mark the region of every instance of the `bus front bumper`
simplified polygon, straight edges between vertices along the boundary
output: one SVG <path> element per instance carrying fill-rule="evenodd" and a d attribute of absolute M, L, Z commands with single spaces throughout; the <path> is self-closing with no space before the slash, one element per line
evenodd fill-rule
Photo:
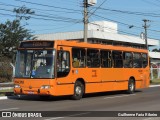
<path fill-rule="evenodd" d="M 23 88 L 14 88 L 14 94 L 23 95 L 21 94 L 30 95 L 52 95 L 51 91 L 53 90 L 51 90 L 52 88 L 47 89 L 35 88 L 29 89 L 25 88 L 21 89 Z"/>

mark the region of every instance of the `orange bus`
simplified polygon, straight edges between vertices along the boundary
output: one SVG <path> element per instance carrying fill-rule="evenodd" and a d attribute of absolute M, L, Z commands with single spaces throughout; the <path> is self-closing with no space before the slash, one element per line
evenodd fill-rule
<path fill-rule="evenodd" d="M 149 67 L 149 63 L 148 50 L 144 49 L 130 47 L 118 46 L 99 44 L 94 44 L 76 41 L 58 40 L 52 41 L 37 40 L 33 41 L 25 41 L 21 42 L 17 52 L 16 61 L 16 66 L 14 82 L 14 94 L 20 94 L 30 95 L 30 94 L 42 96 L 43 97 L 48 96 L 52 96 L 71 95 L 73 99 L 77 100 L 82 98 L 84 94 L 90 93 L 112 91 L 122 90 L 126 90 L 130 93 L 134 93 L 135 89 L 144 88 L 148 87 L 150 82 L 149 74 L 150 72 Z"/>

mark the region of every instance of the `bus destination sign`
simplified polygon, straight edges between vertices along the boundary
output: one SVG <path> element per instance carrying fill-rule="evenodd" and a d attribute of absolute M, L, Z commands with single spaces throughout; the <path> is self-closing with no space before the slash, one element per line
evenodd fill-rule
<path fill-rule="evenodd" d="M 55 42 L 51 41 L 30 41 L 26 42 L 22 42 L 20 45 L 20 48 L 53 48 L 54 43 L 53 45 L 53 43 Z"/>

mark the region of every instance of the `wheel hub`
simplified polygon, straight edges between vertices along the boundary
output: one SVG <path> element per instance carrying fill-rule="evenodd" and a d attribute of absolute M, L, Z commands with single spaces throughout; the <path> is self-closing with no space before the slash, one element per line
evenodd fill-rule
<path fill-rule="evenodd" d="M 75 90 L 76 94 L 79 95 L 80 95 L 82 91 L 80 86 L 77 86 Z"/>
<path fill-rule="evenodd" d="M 134 86 L 132 82 L 130 85 L 130 90 L 133 91 L 134 90 Z"/>

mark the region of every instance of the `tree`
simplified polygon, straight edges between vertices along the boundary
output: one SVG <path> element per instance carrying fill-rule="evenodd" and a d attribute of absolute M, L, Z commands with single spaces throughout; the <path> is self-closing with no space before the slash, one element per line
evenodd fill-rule
<path fill-rule="evenodd" d="M 160 49 L 159 49 L 156 48 L 151 51 L 153 52 L 160 52 Z"/>
<path fill-rule="evenodd" d="M 16 17 L 17 19 L 22 20 L 22 19 L 29 20 L 31 18 L 31 16 L 28 16 L 29 15 L 35 14 L 35 12 L 30 9 L 28 9 L 27 7 L 23 6 L 19 8 L 18 9 L 14 8 L 13 12 L 15 12 L 16 13 Z M 27 16 L 26 16 L 27 15 Z"/>
<path fill-rule="evenodd" d="M 0 46 L 1 44 L 0 48 L 1 54 L 5 55 L 12 54 L 13 50 L 16 49 L 19 44 L 19 42 L 23 41 L 21 40 L 29 39 L 33 39 L 33 35 L 31 35 L 31 32 L 27 29 L 25 29 L 22 25 L 21 27 L 20 22 L 19 20 L 15 20 L 11 21 L 7 20 L 8 21 L 3 24 L 0 24 Z"/>
<path fill-rule="evenodd" d="M 12 57 L 14 51 L 18 46 L 20 42 L 27 39 L 27 40 L 34 39 L 36 38 L 33 36 L 31 31 L 25 28 L 26 24 L 24 25 L 22 25 L 21 21 L 24 20 L 25 20 L 25 21 L 30 19 L 30 18 L 29 14 L 30 15 L 34 14 L 34 10 L 33 12 L 32 10 L 27 8 L 24 6 L 21 7 L 17 9 L 16 8 L 12 11 L 16 13 L 16 18 L 12 21 L 8 20 L 4 23 L 1 23 L 0 26 L 0 55 L 2 56 L 6 56 L 10 58 L 13 57 L 13 55 Z"/>

